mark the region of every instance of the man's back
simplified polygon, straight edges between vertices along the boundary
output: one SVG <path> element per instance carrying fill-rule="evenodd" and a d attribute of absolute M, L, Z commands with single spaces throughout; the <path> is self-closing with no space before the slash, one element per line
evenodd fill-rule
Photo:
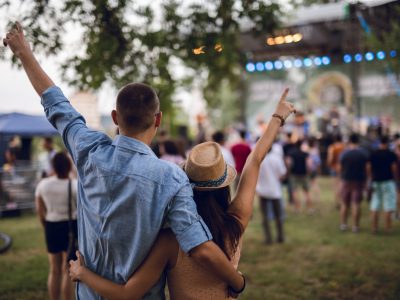
<path fill-rule="evenodd" d="M 78 167 L 80 181 L 78 218 L 83 226 L 79 226 L 79 238 L 80 248 L 83 252 L 88 267 L 97 273 L 120 283 L 126 282 L 130 276 L 149 251 L 158 234 L 158 230 L 162 227 L 170 201 L 187 180 L 179 168 L 159 160 L 146 145 L 136 140 L 122 136 L 118 136 L 113 143 L 101 145 L 89 154 L 84 167 Z M 80 287 L 80 295 L 84 300 L 86 292 L 84 287 Z"/>
<path fill-rule="evenodd" d="M 298 148 L 294 148 L 288 154 L 291 159 L 291 173 L 292 175 L 301 176 L 307 175 L 307 162 L 308 154 L 300 149 Z"/>
<path fill-rule="evenodd" d="M 260 171 L 257 184 L 256 190 L 258 194 L 266 198 L 278 199 L 282 198 L 282 194 L 281 179 L 286 173 L 286 167 L 283 158 L 279 154 L 271 152 L 267 154 L 260 167 Z"/>
<path fill-rule="evenodd" d="M 360 148 L 353 149 L 345 150 L 342 154 L 340 159 L 341 167 L 341 175 L 343 180 L 350 181 L 358 181 L 360 182 L 366 180 L 366 164 L 368 160 L 368 153 L 364 150 Z"/>
<path fill-rule="evenodd" d="M 250 154 L 251 150 L 250 146 L 245 142 L 244 141 L 236 144 L 232 146 L 231 150 L 233 157 L 235 161 L 235 166 L 238 173 L 241 174 L 242 171 L 247 158 Z"/>
<path fill-rule="evenodd" d="M 370 159 L 372 171 L 372 176 L 374 181 L 382 182 L 381 181 L 393 180 L 395 175 L 392 170 L 392 164 L 397 162 L 397 157 L 394 152 L 388 149 L 379 149 L 372 153 Z"/>

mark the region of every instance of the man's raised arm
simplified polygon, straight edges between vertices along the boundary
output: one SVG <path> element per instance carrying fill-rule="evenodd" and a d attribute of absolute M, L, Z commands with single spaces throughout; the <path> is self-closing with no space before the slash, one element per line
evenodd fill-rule
<path fill-rule="evenodd" d="M 109 137 L 102 133 L 97 131 L 93 131 L 87 128 L 86 123 L 82 115 L 75 110 L 62 92 L 54 83 L 41 67 L 33 54 L 29 44 L 25 38 L 22 27 L 17 21 L 14 27 L 3 40 L 3 44 L 8 46 L 20 61 L 32 85 L 38 94 L 42 99 L 42 104 L 48 120 L 58 131 L 63 139 L 65 145 L 76 163 L 78 157 L 84 158 L 91 148 L 103 142 L 110 142 Z"/>
<path fill-rule="evenodd" d="M 22 27 L 19 22 L 16 22 L 14 27 L 11 31 L 7 33 L 5 38 L 3 40 L 3 45 L 8 45 L 11 50 L 14 54 L 21 62 L 24 69 L 32 85 L 40 97 L 42 93 L 50 87 L 54 86 L 54 83 L 48 75 L 44 71 L 39 64 L 33 54 L 29 44 L 26 40 L 23 31 Z"/>

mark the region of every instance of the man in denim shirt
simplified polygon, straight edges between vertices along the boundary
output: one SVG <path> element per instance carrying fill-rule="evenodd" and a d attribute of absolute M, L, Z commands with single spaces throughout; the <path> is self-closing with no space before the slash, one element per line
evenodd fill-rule
<path fill-rule="evenodd" d="M 82 116 L 75 111 L 61 91 L 40 67 L 24 37 L 21 26 L 17 23 L 15 28 L 7 34 L 3 42 L 9 45 L 15 56 L 19 58 L 35 90 L 41 97 L 47 118 L 59 132 L 77 167 L 79 177 L 78 226 L 80 251 L 84 256 L 88 268 L 102 276 L 119 283 L 124 283 L 143 261 L 155 240 L 161 227 L 167 223 L 175 234 L 182 250 L 189 254 L 199 263 L 220 277 L 234 290 L 241 290 L 244 284 L 244 279 L 233 267 L 220 249 L 211 241 L 212 237 L 206 225 L 197 213 L 190 184 L 185 174 L 179 167 L 158 159 L 148 146 L 154 137 L 161 121 L 162 114 L 159 110 L 159 101 L 153 89 L 143 84 L 129 84 L 120 91 L 117 98 L 117 108 L 111 113 L 115 124 L 119 126 L 120 134 L 113 140 L 103 133 L 88 129 Z M 144 298 L 149 299 L 164 299 L 165 275 L 159 281 Z M 102 299 L 96 293 L 83 284 L 77 284 L 77 299 Z"/>

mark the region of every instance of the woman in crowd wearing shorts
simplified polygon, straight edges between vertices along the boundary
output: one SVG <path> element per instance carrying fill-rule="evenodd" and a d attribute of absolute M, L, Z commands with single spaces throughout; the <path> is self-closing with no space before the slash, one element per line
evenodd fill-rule
<path fill-rule="evenodd" d="M 76 179 L 70 179 L 69 175 L 72 167 L 69 157 L 64 152 L 59 152 L 52 158 L 52 166 L 56 174 L 41 180 L 36 189 L 35 196 L 35 201 L 36 207 L 40 221 L 44 228 L 49 260 L 48 289 L 50 300 L 56 300 L 60 299 L 62 295 L 65 300 L 73 299 L 73 282 L 69 279 L 66 265 L 67 261 L 67 257 L 69 225 L 69 205 L 68 194 L 69 184 L 71 184 L 72 227 L 76 237 L 77 235 L 76 206 L 77 184 Z"/>

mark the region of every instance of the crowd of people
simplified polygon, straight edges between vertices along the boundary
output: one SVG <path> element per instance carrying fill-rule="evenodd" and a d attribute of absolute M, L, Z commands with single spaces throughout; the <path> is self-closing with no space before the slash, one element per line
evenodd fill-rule
<path fill-rule="evenodd" d="M 42 179 L 36 190 L 36 204 L 39 217 L 44 229 L 50 264 L 48 283 L 50 299 L 71 298 L 71 284 L 63 267 L 71 245 L 70 235 L 71 229 L 80 241 L 76 260 L 70 260 L 69 275 L 76 283 L 76 299 L 164 299 L 164 287 L 167 280 L 171 299 L 209 299 L 236 298 L 246 287 L 245 276 L 237 270 L 245 231 L 253 211 L 253 201 L 258 195 L 266 244 L 283 243 L 285 239 L 284 229 L 285 205 L 291 206 L 295 213 L 315 214 L 320 195 L 318 177 L 324 164 L 329 166 L 337 192 L 335 203 L 340 206 L 340 230 L 345 231 L 348 227 L 348 214 L 352 212 L 352 232 L 358 232 L 360 227 L 360 204 L 367 186 L 371 192 L 372 232 L 378 232 L 379 211 L 383 209 L 385 216 L 385 230 L 391 230 L 392 215 L 396 208 L 396 183 L 398 179 L 400 144 L 393 143 L 385 136 L 381 136 L 377 147 L 369 144 L 366 151 L 360 144 L 359 135 L 351 134 L 344 145 L 339 135 L 329 147 L 326 161 L 321 157 L 319 140 L 312 137 L 299 137 L 283 131 L 285 121 L 295 110 L 294 106 L 285 100 L 289 90 L 285 90 L 263 131 L 254 139 L 243 129 L 237 131 L 236 139 L 228 138 L 223 131 L 214 132 L 207 141 L 206 131 L 201 127 L 201 139 L 188 150 L 184 141 L 172 139 L 165 130 L 160 130 L 157 140 L 153 142 L 162 123 L 161 101 L 150 86 L 138 83 L 128 84 L 118 92 L 115 111 L 110 112 L 119 134 L 113 139 L 101 132 L 88 129 L 84 120 L 40 66 L 24 36 L 22 27 L 18 24 L 6 36 L 4 41 L 20 61 L 34 89 L 41 98 L 47 118 L 60 133 L 68 153 L 56 153 L 48 141 L 43 166 Z M 274 220 L 276 227 L 276 240 L 269 226 L 269 220 Z M 71 176 L 72 164 L 76 167 L 77 181 Z"/>

